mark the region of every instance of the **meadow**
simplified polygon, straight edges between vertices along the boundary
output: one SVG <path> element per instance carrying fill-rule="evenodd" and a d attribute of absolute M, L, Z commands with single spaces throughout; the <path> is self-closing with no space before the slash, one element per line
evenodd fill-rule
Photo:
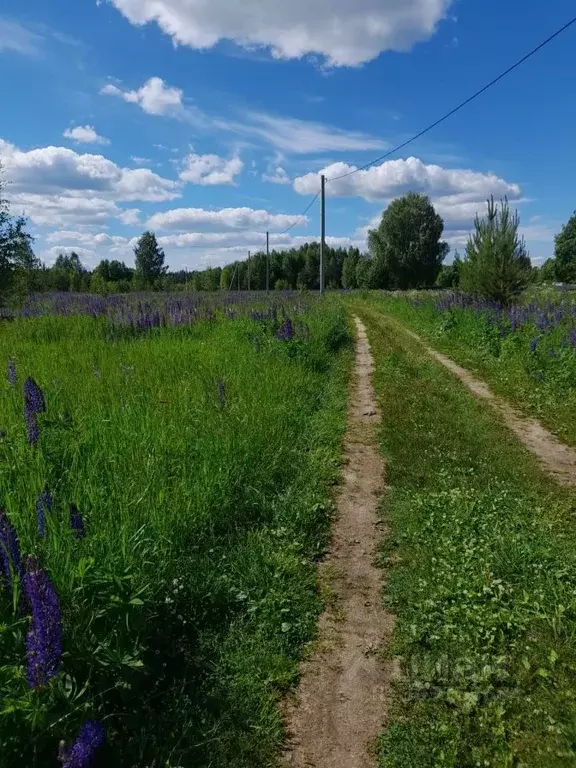
<path fill-rule="evenodd" d="M 265 766 L 280 746 L 284 735 L 277 700 L 296 678 L 299 655 L 314 633 L 321 603 L 316 590 L 315 563 L 325 549 L 332 511 L 331 490 L 339 472 L 339 442 L 344 426 L 350 352 L 348 320 L 338 301 L 323 304 L 298 296 L 224 301 L 192 295 L 164 297 L 157 295 L 115 298 L 53 296 L 32 301 L 0 320 L 0 728 L 0 765 L 8 767 L 81 766 L 98 746 L 95 766 Z"/>
<path fill-rule="evenodd" d="M 574 293 L 549 289 L 531 289 L 518 304 L 506 308 L 497 303 L 452 292 L 414 292 L 410 294 L 383 294 L 382 310 L 419 334 L 435 348 L 476 373 L 490 384 L 494 391 L 506 397 L 524 412 L 537 417 L 566 443 L 576 446 L 576 297 Z"/>

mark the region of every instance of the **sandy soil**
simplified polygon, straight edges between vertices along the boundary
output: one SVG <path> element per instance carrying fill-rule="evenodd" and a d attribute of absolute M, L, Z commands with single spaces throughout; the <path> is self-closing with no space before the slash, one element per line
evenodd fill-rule
<path fill-rule="evenodd" d="M 368 768 L 376 765 L 374 743 L 385 721 L 388 686 L 394 666 L 380 658 L 379 651 L 389 643 L 394 625 L 394 617 L 383 610 L 381 596 L 383 573 L 373 563 L 383 532 L 377 513 L 378 499 L 384 488 L 384 463 L 378 449 L 376 431 L 380 418 L 371 381 L 373 361 L 364 325 L 355 317 L 357 331 L 355 373 L 349 401 L 348 425 L 343 447 L 344 462 L 343 481 L 336 498 L 337 518 L 334 524 L 331 550 L 321 567 L 320 578 L 326 593 L 331 596 L 329 607 L 320 619 L 318 640 L 313 654 L 302 665 L 299 689 L 287 712 L 288 742 L 283 759 L 283 765 L 311 768 Z"/>

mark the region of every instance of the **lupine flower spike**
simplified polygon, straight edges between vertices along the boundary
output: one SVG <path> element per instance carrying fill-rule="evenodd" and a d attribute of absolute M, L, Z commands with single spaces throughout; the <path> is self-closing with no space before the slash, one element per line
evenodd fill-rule
<path fill-rule="evenodd" d="M 63 768 L 89 768 L 93 761 L 96 752 L 103 743 L 105 738 L 104 729 L 102 725 L 95 721 L 87 721 L 80 729 L 75 742 L 71 748 L 67 751 L 61 747 L 59 757 L 63 764 Z"/>
<path fill-rule="evenodd" d="M 26 641 L 28 665 L 28 681 L 31 688 L 36 689 L 48 683 L 59 671 L 62 649 L 61 613 L 58 598 L 48 576 L 39 566 L 36 558 L 29 556 L 26 567 L 26 573 L 24 577 L 24 587 L 26 596 L 30 605 L 32 616 L 31 624 Z"/>
<path fill-rule="evenodd" d="M 24 393 L 24 411 L 27 429 L 27 437 L 29 445 L 36 445 L 39 437 L 39 429 L 37 421 L 37 414 L 47 411 L 43 392 L 32 378 L 28 377 L 25 381 L 23 389 Z"/>

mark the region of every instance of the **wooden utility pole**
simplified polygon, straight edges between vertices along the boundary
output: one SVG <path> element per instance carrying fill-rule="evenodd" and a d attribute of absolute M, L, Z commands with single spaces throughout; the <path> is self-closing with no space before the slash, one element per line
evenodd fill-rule
<path fill-rule="evenodd" d="M 324 291 L 324 262 L 325 240 L 325 176 L 321 174 L 321 230 L 320 253 L 320 294 L 323 295 Z"/>
<path fill-rule="evenodd" d="M 269 294 L 269 233 L 267 230 L 266 235 L 266 293 Z"/>

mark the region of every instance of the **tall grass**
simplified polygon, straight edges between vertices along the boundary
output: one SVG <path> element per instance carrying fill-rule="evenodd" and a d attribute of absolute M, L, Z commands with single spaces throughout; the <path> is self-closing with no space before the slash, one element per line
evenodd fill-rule
<path fill-rule="evenodd" d="M 319 608 L 313 561 L 323 549 L 331 508 L 329 489 L 337 475 L 338 443 L 345 419 L 347 326 L 343 311 L 329 303 L 313 309 L 305 316 L 306 334 L 278 338 L 279 320 L 225 317 L 111 339 L 106 318 L 45 316 L 4 322 L 0 337 L 0 363 L 7 373 L 0 378 L 0 503 L 18 534 L 22 553 L 35 556 L 51 581 L 61 604 L 64 649 L 59 672 L 47 685 L 31 690 L 26 677 L 25 637 L 29 623 L 27 602 L 7 585 L 0 584 L 0 765 L 55 766 L 59 740 L 69 744 L 83 723 L 91 719 L 104 724 L 106 739 L 95 764 L 110 766 L 265 766 L 282 739 L 282 724 L 275 705 L 280 691 L 293 681 L 301 648 L 312 637 Z M 21 384 L 31 375 L 44 392 L 47 410 L 38 416 L 39 445 L 27 444 Z M 35 508 L 41 493 L 51 493 L 54 504 L 46 514 L 46 536 L 40 536 Z M 70 504 L 76 505 L 86 533 L 79 538 L 70 524 Z M 14 387 L 8 381 L 8 360 L 14 360 L 18 380 Z"/>

